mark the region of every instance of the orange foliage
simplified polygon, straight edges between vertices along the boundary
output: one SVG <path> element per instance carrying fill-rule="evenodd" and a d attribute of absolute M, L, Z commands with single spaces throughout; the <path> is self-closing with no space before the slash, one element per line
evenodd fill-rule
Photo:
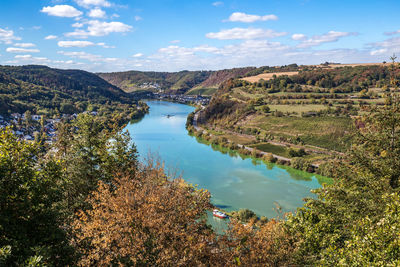
<path fill-rule="evenodd" d="M 76 243 L 83 255 L 80 261 L 81 266 L 118 264 L 123 265 L 159 265 L 186 266 L 201 265 L 210 261 L 211 244 L 215 241 L 215 236 L 201 219 L 207 209 L 210 208 L 208 191 L 197 190 L 186 184 L 180 179 L 168 180 L 160 163 L 155 166 L 150 165 L 138 171 L 135 176 L 121 175 L 116 178 L 114 186 L 100 182 L 98 190 L 93 193 L 88 201 L 92 205 L 92 209 L 78 214 L 74 227 L 76 234 Z"/>
<path fill-rule="evenodd" d="M 234 221 L 229 232 L 223 236 L 217 236 L 205 222 L 205 211 L 212 208 L 209 201 L 210 195 L 207 191 L 197 189 L 187 184 L 181 179 L 168 179 L 164 173 L 163 167 L 159 164 L 149 164 L 139 169 L 135 175 L 118 175 L 112 185 L 100 182 L 97 190 L 89 197 L 88 202 L 92 205 L 91 209 L 79 212 L 73 226 L 75 233 L 74 245 L 79 249 L 82 255 L 79 265 L 84 266 L 108 266 L 112 265 L 129 266 L 230 266 L 238 265 L 245 266 L 269 266 L 286 265 L 288 261 L 288 256 L 292 249 L 288 242 L 288 238 L 279 222 L 273 220 L 254 229 L 252 224 L 245 226 Z"/>

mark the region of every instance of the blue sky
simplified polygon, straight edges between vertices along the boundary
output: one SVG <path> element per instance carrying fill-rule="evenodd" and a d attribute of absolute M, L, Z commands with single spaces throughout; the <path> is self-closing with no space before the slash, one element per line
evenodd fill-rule
<path fill-rule="evenodd" d="M 281 65 L 294 63 L 303 64 L 318 64 L 326 61 L 345 63 L 378 62 L 387 61 L 392 54 L 400 52 L 400 21 L 397 16 L 400 11 L 400 0 L 349 0 L 345 1 L 315 0 L 178 0 L 1 0 L 0 9 L 0 64 L 7 65 L 41 64 L 61 68 L 76 68 L 97 72 L 103 71 L 144 70 L 166 71 L 219 69 L 246 66 Z"/>

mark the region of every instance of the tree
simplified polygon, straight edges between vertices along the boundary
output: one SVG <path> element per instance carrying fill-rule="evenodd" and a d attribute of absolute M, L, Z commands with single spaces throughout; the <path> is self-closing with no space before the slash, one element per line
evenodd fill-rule
<path fill-rule="evenodd" d="M 360 239 L 367 238 L 367 227 L 374 229 L 386 215 L 386 207 L 391 199 L 384 196 L 388 194 L 398 194 L 399 190 L 400 160 L 400 117 L 399 113 L 400 101 L 397 96 L 392 95 L 385 106 L 375 108 L 367 115 L 356 121 L 357 130 L 354 137 L 352 147 L 346 158 L 335 166 L 336 174 L 333 176 L 337 178 L 333 185 L 325 185 L 320 189 L 315 190 L 319 199 L 308 199 L 304 207 L 299 209 L 296 215 L 290 217 L 286 224 L 288 231 L 296 237 L 298 246 L 297 257 L 298 264 L 339 264 L 343 259 L 345 263 L 346 252 L 341 256 L 332 251 L 343 251 L 347 249 L 349 244 L 357 244 Z M 390 261 L 397 262 L 400 258 L 400 253 L 394 251 L 390 256 Z M 369 248 L 371 253 L 380 253 L 379 246 Z M 369 222 L 365 221 L 367 217 Z"/>
<path fill-rule="evenodd" d="M 46 162 L 40 161 L 40 147 L 36 144 L 30 144 L 17 140 L 10 130 L 0 130 L 0 248 L 8 246 L 10 251 L 9 255 L 3 260 L 8 266 L 24 264 L 27 259 L 38 256 L 43 264 L 50 265 L 70 265 L 73 261 L 73 250 L 69 245 L 66 233 L 61 227 L 63 218 L 59 210 L 59 205 L 61 201 L 63 185 L 61 177 L 61 166 L 51 158 Z"/>
<path fill-rule="evenodd" d="M 98 188 L 88 199 L 93 209 L 78 212 L 78 216 L 73 225 L 75 230 L 77 243 L 83 256 L 79 262 L 80 266 L 97 265 L 119 265 L 152 266 L 189 266 L 208 265 L 218 258 L 215 235 L 210 228 L 205 225 L 204 217 L 206 210 L 211 207 L 209 202 L 210 194 L 204 190 L 198 190 L 179 179 L 171 179 L 165 175 L 162 165 L 149 161 L 147 166 L 142 166 L 135 174 L 121 173 L 116 177 L 111 185 L 100 180 Z"/>
<path fill-rule="evenodd" d="M 73 213 L 75 211 L 84 207 L 89 208 L 85 200 L 91 192 L 96 189 L 99 181 L 111 183 L 116 172 L 133 173 L 136 171 L 137 163 L 137 152 L 135 147 L 132 143 L 128 133 L 119 134 L 114 132 L 107 127 L 105 121 L 101 118 L 85 114 L 82 114 L 72 123 L 59 126 L 58 139 L 56 146 L 58 148 L 57 157 L 60 161 L 64 170 L 63 174 L 67 184 L 65 201 L 66 209 Z"/>

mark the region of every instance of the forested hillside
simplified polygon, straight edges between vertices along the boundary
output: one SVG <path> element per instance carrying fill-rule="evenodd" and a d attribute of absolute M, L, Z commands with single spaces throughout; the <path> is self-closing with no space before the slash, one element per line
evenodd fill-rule
<path fill-rule="evenodd" d="M 9 114 L 14 112 L 23 113 L 28 110 L 43 115 L 53 115 L 58 112 L 68 114 L 83 112 L 89 107 L 93 110 L 96 105 L 99 108 L 108 105 L 128 105 L 137 103 L 131 95 L 127 94 L 117 87 L 107 82 L 96 75 L 82 70 L 65 70 L 55 69 L 44 66 L 28 65 L 30 66 L 0 66 L 0 114 Z"/>
<path fill-rule="evenodd" d="M 210 76 L 212 72 L 208 71 L 184 71 L 172 73 L 164 72 L 151 72 L 130 71 L 126 72 L 106 73 L 97 74 L 102 78 L 128 92 L 140 90 L 153 90 L 162 89 L 166 91 L 175 91 L 179 93 L 183 93 L 206 80 Z"/>
<path fill-rule="evenodd" d="M 241 77 L 255 68 L 253 67 L 249 67 L 245 68 L 239 68 L 215 71 L 191 71 L 169 72 L 147 72 L 133 71 L 109 73 L 99 73 L 98 75 L 112 84 L 117 86 L 127 92 L 131 92 L 145 90 L 156 91 L 161 90 L 167 93 L 183 94 L 189 92 L 196 94 L 200 93 L 201 94 L 208 89 L 214 89 L 211 93 L 215 91 L 221 83 L 231 78 Z"/>

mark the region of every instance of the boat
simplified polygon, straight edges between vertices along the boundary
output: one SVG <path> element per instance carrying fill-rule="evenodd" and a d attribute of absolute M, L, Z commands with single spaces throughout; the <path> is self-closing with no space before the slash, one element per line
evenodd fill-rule
<path fill-rule="evenodd" d="M 166 117 L 169 118 L 175 116 L 173 115 L 167 114 Z"/>
<path fill-rule="evenodd" d="M 229 216 L 224 213 L 216 209 L 214 209 L 213 212 L 213 216 L 223 219 L 229 218 L 227 217 Z"/>

